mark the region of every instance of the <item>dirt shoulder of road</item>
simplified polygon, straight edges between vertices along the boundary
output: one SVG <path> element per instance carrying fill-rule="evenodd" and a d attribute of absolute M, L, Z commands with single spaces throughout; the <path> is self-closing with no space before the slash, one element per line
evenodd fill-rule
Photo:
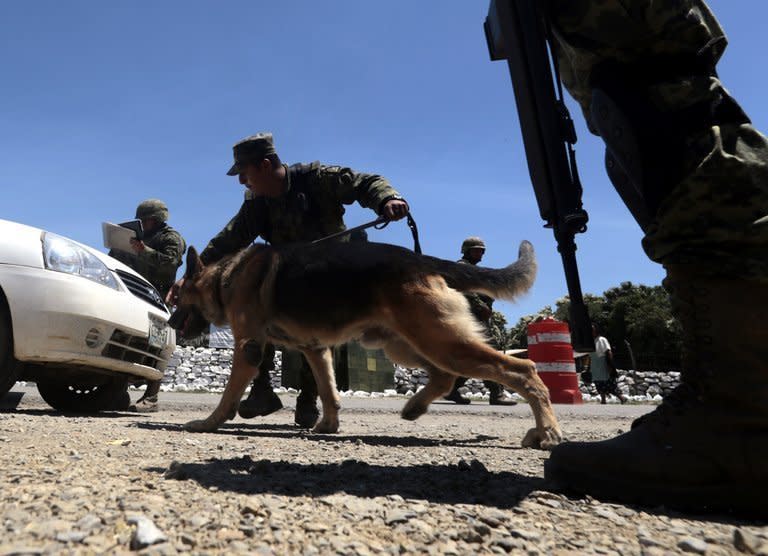
<path fill-rule="evenodd" d="M 237 417 L 216 433 L 192 434 L 181 429 L 184 422 L 204 416 L 218 401 L 218 395 L 161 393 L 161 412 L 147 415 L 108 413 L 88 416 L 62 415 L 47 407 L 32 387 L 16 388 L 5 401 L 0 418 L 0 482 L 2 490 L 0 554 L 77 554 L 141 552 L 147 554 L 645 554 L 696 553 L 705 554 L 768 553 L 768 528 L 763 524 L 719 516 L 688 515 L 659 508 L 625 506 L 551 492 L 543 479 L 544 452 L 520 448 L 519 442 L 534 420 L 525 404 L 503 409 L 482 402 L 460 407 L 447 403 L 435 403 L 428 414 L 413 423 L 399 419 L 402 398 L 342 399 L 340 434 L 316 435 L 293 426 L 293 396 L 282 396 L 285 408 L 270 416 L 249 420 Z M 574 440 L 606 439 L 628 428 L 632 420 L 651 406 L 556 406 L 565 435 Z"/>

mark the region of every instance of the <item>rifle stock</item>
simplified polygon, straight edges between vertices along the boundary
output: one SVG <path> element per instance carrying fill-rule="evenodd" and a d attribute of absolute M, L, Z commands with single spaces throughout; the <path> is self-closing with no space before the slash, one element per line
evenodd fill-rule
<path fill-rule="evenodd" d="M 507 60 L 512 80 L 529 172 L 542 219 L 546 222 L 545 227 L 552 227 L 563 264 L 570 301 L 570 324 L 572 344 L 577 351 L 594 351 L 590 320 L 583 300 L 576 258 L 575 234 L 586 231 L 588 216 L 581 203 L 582 190 L 576 166 L 573 145 L 577 140 L 572 120 L 562 99 L 556 65 L 548 47 L 548 25 L 539 0 L 491 0 L 484 28 L 491 60 Z"/>

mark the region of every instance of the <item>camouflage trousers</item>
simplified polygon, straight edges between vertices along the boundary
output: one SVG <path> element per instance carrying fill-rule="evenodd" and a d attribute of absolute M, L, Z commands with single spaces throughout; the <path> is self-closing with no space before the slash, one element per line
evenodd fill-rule
<path fill-rule="evenodd" d="M 650 0 L 552 0 L 551 16 L 562 82 L 580 105 L 591 128 L 590 106 L 594 87 L 595 69 L 608 62 L 615 68 L 627 68 L 627 72 L 607 73 L 607 79 L 623 79 L 614 75 L 632 75 L 638 66 L 647 72 L 639 83 L 631 79 L 632 92 L 662 116 L 674 121 L 674 116 L 700 103 L 715 105 L 723 99 L 732 100 L 714 71 L 714 65 L 723 53 L 727 43 L 722 29 L 707 5 L 701 0 L 680 0 L 661 2 Z M 643 247 L 652 260 L 665 264 L 703 264 L 715 274 L 768 282 L 768 224 L 757 226 L 754 221 L 768 214 L 768 142 L 765 136 L 743 121 L 716 123 L 685 131 L 679 155 L 681 172 L 674 182 L 663 185 L 664 191 L 651 214 L 651 223 L 646 226 Z M 660 70 L 655 77 L 651 60 L 692 59 L 705 51 L 709 53 L 713 71 L 670 72 Z"/>

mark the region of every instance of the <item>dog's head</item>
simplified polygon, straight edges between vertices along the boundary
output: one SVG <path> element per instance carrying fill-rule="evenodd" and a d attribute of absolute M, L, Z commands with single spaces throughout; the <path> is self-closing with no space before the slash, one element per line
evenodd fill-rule
<path fill-rule="evenodd" d="M 207 298 L 211 296 L 205 296 L 203 276 L 204 266 L 197 252 L 194 247 L 189 247 L 187 253 L 186 268 L 184 276 L 180 284 L 176 284 L 169 295 L 170 301 L 176 308 L 168 322 L 169 326 L 177 330 L 180 336 L 186 339 L 191 339 L 199 336 L 206 330 L 210 323 L 204 314 L 208 312 L 206 305 Z"/>

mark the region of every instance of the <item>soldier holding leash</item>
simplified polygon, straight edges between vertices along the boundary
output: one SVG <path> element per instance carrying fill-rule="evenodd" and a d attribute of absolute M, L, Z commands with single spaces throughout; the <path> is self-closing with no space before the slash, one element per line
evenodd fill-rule
<path fill-rule="evenodd" d="M 238 177 L 239 182 L 246 187 L 245 199 L 239 211 L 218 235 L 212 239 L 200 255 L 204 264 L 212 263 L 249 245 L 259 237 L 274 245 L 313 241 L 345 230 L 344 206 L 355 202 L 392 221 L 405 218 L 410 210 L 408 204 L 383 176 L 356 172 L 347 167 L 322 165 L 318 163 L 286 165 L 282 163 L 275 149 L 272 133 L 260 133 L 240 141 L 233 146 L 234 164 L 226 174 Z M 245 418 L 268 415 L 281 408 L 282 402 L 272 389 L 268 371 L 275 346 L 267 345 L 260 374 L 254 380 L 248 397 L 240 403 L 239 414 Z M 320 417 L 317 407 L 317 388 L 309 366 L 302 356 L 300 393 L 297 399 L 294 420 L 301 427 L 312 428 Z M 336 240 L 348 241 L 348 237 L 343 235 Z"/>

